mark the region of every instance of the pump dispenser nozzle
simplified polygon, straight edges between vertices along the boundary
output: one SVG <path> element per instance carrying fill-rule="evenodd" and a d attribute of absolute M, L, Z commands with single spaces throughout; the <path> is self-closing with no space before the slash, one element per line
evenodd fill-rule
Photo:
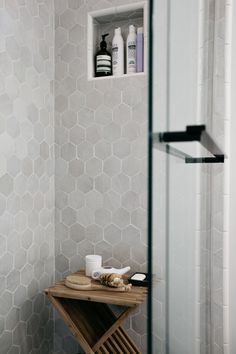
<path fill-rule="evenodd" d="M 110 34 L 108 33 L 104 34 L 102 36 L 102 41 L 100 43 L 100 48 L 102 49 L 106 49 L 107 48 L 107 44 L 105 40 L 105 38 Z"/>

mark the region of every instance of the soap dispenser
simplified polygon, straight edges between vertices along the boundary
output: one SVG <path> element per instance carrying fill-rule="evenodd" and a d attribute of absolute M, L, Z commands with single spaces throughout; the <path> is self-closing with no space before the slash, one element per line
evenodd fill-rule
<path fill-rule="evenodd" d="M 100 43 L 100 49 L 97 53 L 95 57 L 95 76 L 98 77 L 103 76 L 107 76 L 112 75 L 112 66 L 111 55 L 107 50 L 107 44 L 105 40 L 106 36 L 110 35 L 108 33 L 102 35 L 102 40 Z"/>

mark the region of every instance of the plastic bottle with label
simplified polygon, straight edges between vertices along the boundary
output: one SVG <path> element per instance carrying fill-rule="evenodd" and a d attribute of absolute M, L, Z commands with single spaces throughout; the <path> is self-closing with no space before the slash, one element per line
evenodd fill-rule
<path fill-rule="evenodd" d="M 135 26 L 131 25 L 129 27 L 129 32 L 126 43 L 126 60 L 127 74 L 136 72 L 136 31 Z"/>
<path fill-rule="evenodd" d="M 121 34 L 121 28 L 119 27 L 117 28 L 115 28 L 114 35 L 112 42 L 112 71 L 114 76 L 120 76 L 124 74 L 124 43 L 123 38 Z"/>
<path fill-rule="evenodd" d="M 139 72 L 143 72 L 144 70 L 144 40 L 143 27 L 138 27 L 137 31 L 137 35 L 136 46 L 137 44 L 136 53 L 136 64 L 137 66 L 136 71 Z"/>
<path fill-rule="evenodd" d="M 108 76 L 112 75 L 112 70 L 111 55 L 107 50 L 107 44 L 105 40 L 106 36 L 110 35 L 109 34 L 106 34 L 102 35 L 102 40 L 100 43 L 100 49 L 97 53 L 95 59 L 95 76 L 97 77 L 104 76 Z"/>

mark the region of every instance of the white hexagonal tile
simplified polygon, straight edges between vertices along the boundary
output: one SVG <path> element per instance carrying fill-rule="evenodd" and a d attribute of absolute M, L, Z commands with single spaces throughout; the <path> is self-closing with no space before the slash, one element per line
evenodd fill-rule
<path fill-rule="evenodd" d="M 129 156 L 131 152 L 131 147 L 130 143 L 126 140 L 125 139 L 121 139 L 119 140 L 113 144 L 113 151 L 114 155 L 121 159 L 122 159 Z"/>
<path fill-rule="evenodd" d="M 140 208 L 134 210 L 131 215 L 131 220 L 132 224 L 136 226 L 137 228 L 144 229 L 147 227 L 147 215 L 146 211 Z"/>
<path fill-rule="evenodd" d="M 74 10 L 80 8 L 83 4 L 84 2 L 80 0 L 79 1 L 77 0 L 68 0 L 68 4 L 69 8 L 74 9 Z"/>
<path fill-rule="evenodd" d="M 100 106 L 102 105 L 103 99 L 103 95 L 98 90 L 94 89 L 86 95 L 86 101 L 87 107 L 95 110 L 96 109 Z"/>
<path fill-rule="evenodd" d="M 132 110 L 132 119 L 138 123 L 146 123 L 147 125 L 147 115 L 148 113 L 147 106 L 143 100 L 142 102 L 141 102 L 133 107 Z"/>
<path fill-rule="evenodd" d="M 129 211 L 131 211 L 137 209 L 140 205 L 139 194 L 132 191 L 127 191 L 122 197 L 122 206 Z"/>
<path fill-rule="evenodd" d="M 73 160 L 75 158 L 76 154 L 76 149 L 75 145 L 74 145 L 70 143 L 65 143 L 67 144 L 62 145 L 61 150 L 61 156 L 64 160 L 69 161 Z"/>
<path fill-rule="evenodd" d="M 72 208 L 68 207 L 66 207 L 62 212 L 62 221 L 65 225 L 70 226 L 76 222 L 76 213 Z"/>
<path fill-rule="evenodd" d="M 4 292 L 1 297 L 0 306 L 0 315 L 6 315 L 10 309 L 11 309 L 13 300 L 12 298 L 12 294 L 8 291 L 4 291 Z"/>
<path fill-rule="evenodd" d="M 85 238 L 85 228 L 81 225 L 77 223 L 76 223 L 70 227 L 70 235 L 71 239 L 77 243 L 78 243 L 84 240 Z"/>
<path fill-rule="evenodd" d="M 121 206 L 121 198 L 120 194 L 116 193 L 115 191 L 111 189 L 111 190 L 103 194 L 103 199 L 104 197 L 103 203 L 103 207 L 108 210 L 114 211 L 115 210 Z"/>
<path fill-rule="evenodd" d="M 121 102 L 121 90 L 114 88 L 112 88 L 110 89 L 104 93 L 104 104 L 109 107 L 113 109 L 114 107 L 119 105 Z"/>
<path fill-rule="evenodd" d="M 14 230 L 12 230 L 9 234 L 7 238 L 7 250 L 12 254 L 14 255 L 16 251 L 20 248 L 20 236 L 18 232 Z M 20 213 L 17 214 L 18 219 L 19 221 L 19 217 Z M 15 222 L 16 224 L 16 219 Z"/>
<path fill-rule="evenodd" d="M 7 171 L 12 177 L 16 177 L 20 172 L 21 168 L 21 161 L 17 157 L 13 155 L 7 161 Z"/>
<path fill-rule="evenodd" d="M 139 172 L 140 170 L 140 160 L 137 160 L 139 159 L 132 157 L 134 156 L 129 156 L 129 157 L 122 161 L 122 169 L 125 174 L 129 176 L 133 176 Z"/>
<path fill-rule="evenodd" d="M 105 226 L 105 225 L 110 223 L 111 219 L 111 212 L 109 210 L 102 208 L 101 209 L 97 209 L 95 212 L 95 220 L 96 224 L 100 225 L 101 226 Z"/>
<path fill-rule="evenodd" d="M 94 223 L 94 214 L 93 210 L 85 206 L 85 207 L 80 208 L 77 212 L 77 218 L 82 226 L 87 227 L 91 224 Z"/>
<path fill-rule="evenodd" d="M 124 208 L 120 208 L 113 212 L 113 216 L 112 219 L 113 221 L 118 227 L 123 228 L 130 224 L 130 213 L 126 210 Z"/>
<path fill-rule="evenodd" d="M 120 138 L 121 134 L 121 130 L 119 125 L 113 122 L 104 127 L 104 138 L 109 141 L 112 142 L 114 142 Z"/>
<path fill-rule="evenodd" d="M 69 96 L 69 106 L 72 111 L 78 112 L 85 104 L 85 94 L 82 92 L 77 90 Z"/>
<path fill-rule="evenodd" d="M 70 133 L 69 138 L 70 136 L 70 140 L 73 144 L 77 145 L 81 143 L 85 140 L 85 132 L 84 128 L 83 128 L 79 126 L 74 126 L 71 130 L 70 128 Z"/>
<path fill-rule="evenodd" d="M 56 95 L 55 102 L 55 110 L 60 113 L 63 113 L 68 107 L 68 101 L 66 97 L 62 95 L 58 95 L 57 97 Z"/>
<path fill-rule="evenodd" d="M 76 243 L 72 240 L 71 239 L 64 241 L 62 244 L 62 251 L 63 255 L 64 255 L 69 258 L 75 255 L 77 251 L 76 248 Z"/>
<path fill-rule="evenodd" d="M 19 271 L 14 269 L 8 275 L 6 280 L 7 284 L 7 290 L 14 292 L 16 289 L 20 284 L 20 273 Z"/>
<path fill-rule="evenodd" d="M 83 142 L 77 146 L 77 156 L 84 161 L 86 161 L 90 159 L 93 155 L 93 145 L 86 141 Z"/>
<path fill-rule="evenodd" d="M 62 177 L 59 182 L 59 187 L 60 185 L 61 190 L 67 193 L 70 193 L 75 190 L 75 180 L 72 176 L 68 175 L 67 175 L 63 177 Z"/>
<path fill-rule="evenodd" d="M 75 12 L 69 9 L 67 9 L 61 14 L 60 19 L 60 23 L 62 27 L 66 29 L 70 29 L 75 25 L 76 21 L 76 19 Z"/>
<path fill-rule="evenodd" d="M 142 264 L 146 262 L 146 247 L 142 244 L 135 244 L 131 249 L 131 258 L 135 261 L 140 264 Z"/>
<path fill-rule="evenodd" d="M 95 246 L 95 250 L 96 254 L 101 254 L 102 256 L 103 262 L 105 262 L 111 258 L 112 256 L 112 246 L 108 243 L 105 241 L 99 241 Z"/>
<path fill-rule="evenodd" d="M 57 29 L 56 27 L 55 34 L 55 44 L 56 48 L 60 49 L 64 44 L 66 42 L 67 42 L 68 37 L 68 33 L 66 29 L 62 27 L 58 27 Z"/>
<path fill-rule="evenodd" d="M 73 45 L 69 43 L 66 43 L 61 49 L 61 58 L 64 62 L 69 63 L 73 61 L 75 59 L 76 55 L 76 47 Z"/>
<path fill-rule="evenodd" d="M 102 130 L 100 126 L 98 125 L 93 124 L 93 125 L 87 128 L 86 131 L 86 138 L 90 143 L 95 144 L 100 140 L 101 140 L 102 136 Z"/>
<path fill-rule="evenodd" d="M 101 193 L 95 190 L 88 192 L 86 196 L 86 206 L 92 210 L 96 210 L 102 207 L 103 203 L 103 197 Z"/>
<path fill-rule="evenodd" d="M 94 248 L 93 243 L 86 239 L 81 242 L 80 243 L 78 247 L 78 251 L 81 258 L 84 260 L 86 255 L 89 254 L 94 254 Z"/>
<path fill-rule="evenodd" d="M 104 230 L 104 239 L 112 245 L 115 245 L 121 241 L 121 231 L 116 225 L 112 224 L 109 224 Z"/>
<path fill-rule="evenodd" d="M 102 125 L 106 125 L 112 122 L 112 110 L 108 107 L 104 105 L 99 105 L 101 106 L 97 108 L 95 112 L 95 120 L 97 124 Z M 92 93 L 91 91 L 91 95 L 92 97 Z"/>
<path fill-rule="evenodd" d="M 69 266 L 69 262 L 67 258 L 62 254 L 60 254 L 56 256 L 55 261 L 57 266 L 57 270 L 62 273 L 66 272 L 68 270 Z"/>
<path fill-rule="evenodd" d="M 86 95 L 87 91 L 85 89 L 86 85 L 89 89 L 90 86 L 87 80 L 87 83 L 83 81 L 82 77 L 84 74 L 86 70 L 86 64 L 84 60 L 78 57 L 78 52 L 76 56 L 69 64 L 69 74 L 75 78 L 76 82 L 76 88 L 80 91 L 85 93 Z M 76 49 L 78 50 L 78 46 Z"/>
<path fill-rule="evenodd" d="M 85 205 L 85 198 L 83 193 L 79 191 L 75 191 L 69 194 L 69 201 L 68 203 L 70 207 L 74 209 L 79 209 Z M 66 205 L 67 203 L 66 201 L 63 205 Z"/>
<path fill-rule="evenodd" d="M 99 141 L 95 146 L 95 156 L 102 160 L 104 160 L 110 156 L 111 156 L 111 152 L 112 152 L 111 148 L 111 144 L 108 142 L 101 140 L 103 141 Z"/>
<path fill-rule="evenodd" d="M 136 122 L 132 121 L 130 122 L 129 122 L 122 127 L 122 137 L 123 137 L 128 141 L 130 142 L 133 141 L 139 137 L 141 133 L 139 125 Z"/>
<path fill-rule="evenodd" d="M 77 122 L 77 116 L 76 112 L 72 111 L 65 111 L 62 115 L 62 120 L 61 120 L 64 127 L 68 129 L 71 129 Z"/>
<path fill-rule="evenodd" d="M 97 225 L 93 224 L 91 225 L 89 225 L 86 229 L 86 238 L 90 241 L 95 244 L 101 241 L 102 241 L 103 235 L 103 229 Z"/>
<path fill-rule="evenodd" d="M 6 238 L 4 236 L 0 235 L 0 256 L 3 256 L 4 255 L 6 251 L 6 247 L 7 243 L 6 242 Z"/>
<path fill-rule="evenodd" d="M 104 165 L 103 169 L 106 174 L 111 177 L 116 175 L 120 173 L 121 169 L 121 161 L 117 158 L 115 156 L 111 156 L 111 157 L 107 159 L 104 161 Z"/>
<path fill-rule="evenodd" d="M 6 196 L 10 195 L 13 190 L 13 181 L 12 177 L 8 174 L 4 174 L 0 179 L 0 193 L 1 193 Z"/>
<path fill-rule="evenodd" d="M 86 162 L 86 166 L 85 168 L 86 172 L 89 176 L 94 177 L 98 176 L 102 171 L 102 162 L 101 160 L 94 157 L 92 158 Z"/>
<path fill-rule="evenodd" d="M 76 177 L 81 176 L 84 172 L 84 165 L 83 161 L 76 159 L 72 161 L 69 164 L 69 172 L 72 176 Z"/>
<path fill-rule="evenodd" d="M 23 234 L 21 236 L 21 243 L 22 247 L 26 249 L 26 250 L 32 245 L 33 237 L 33 233 L 30 229 L 26 229 L 28 230 L 25 230 Z"/>
<path fill-rule="evenodd" d="M 130 187 L 130 178 L 122 173 L 118 175 L 117 175 L 112 178 L 112 187 L 118 194 L 122 194 L 128 191 Z"/>
<path fill-rule="evenodd" d="M 101 174 L 95 178 L 95 189 L 100 192 L 103 193 L 107 192 L 111 187 L 111 181 L 110 177 L 104 174 Z"/>
<path fill-rule="evenodd" d="M 132 107 L 136 106 L 138 104 L 142 101 L 142 91 L 139 87 L 127 86 L 128 87 L 124 88 L 122 98 L 124 103 Z"/>
<path fill-rule="evenodd" d="M 140 243 L 140 230 L 133 225 L 129 225 L 124 229 L 122 231 L 122 240 L 131 246 L 133 246 Z"/>
<path fill-rule="evenodd" d="M 93 189 L 93 187 L 94 183 L 92 178 L 86 174 L 84 174 L 78 178 L 77 183 L 78 188 L 81 192 L 88 193 L 89 191 Z"/>
<path fill-rule="evenodd" d="M 94 120 L 94 111 L 88 108 L 80 108 L 80 110 L 78 112 L 78 119 L 79 125 L 85 128 L 93 124 Z"/>
<path fill-rule="evenodd" d="M 6 210 L 6 198 L 1 195 L 0 196 L 0 217 Z"/>
<path fill-rule="evenodd" d="M 70 29 L 69 34 L 69 41 L 74 44 L 77 45 L 82 41 L 85 39 L 85 30 L 84 26 L 82 26 L 78 24 L 75 25 L 75 26 Z"/>
<path fill-rule="evenodd" d="M 114 247 L 113 252 L 114 257 L 120 261 L 121 263 L 125 261 L 130 258 L 130 248 L 128 244 L 124 242 L 120 242 Z"/>

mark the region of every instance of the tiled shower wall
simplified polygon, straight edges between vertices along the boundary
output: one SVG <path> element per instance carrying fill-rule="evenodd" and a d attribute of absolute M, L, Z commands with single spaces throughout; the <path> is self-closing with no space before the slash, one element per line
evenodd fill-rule
<path fill-rule="evenodd" d="M 146 270 L 146 249 L 147 245 L 146 222 L 146 197 L 147 183 L 146 179 L 147 137 L 147 80 L 146 75 L 136 77 L 116 78 L 107 78 L 88 81 L 87 76 L 87 12 L 133 2 L 124 0 L 110 1 L 78 1 L 64 0 L 55 2 L 56 19 L 55 58 L 55 119 L 56 163 L 55 167 L 56 209 L 55 228 L 56 278 L 60 279 L 69 273 L 84 267 L 84 258 L 86 254 L 96 253 L 102 255 L 103 263 L 119 267 L 130 265 L 133 271 Z M 59 353 L 78 353 L 78 347 L 60 320 L 56 319 L 55 350 Z M 132 319 L 126 326 L 130 334 L 142 348 L 144 354 L 146 334 L 144 307 Z"/>
<path fill-rule="evenodd" d="M 225 169 L 227 159 L 225 164 L 214 164 L 211 166 L 203 166 L 201 169 L 201 181 L 206 181 L 200 185 L 200 198 L 201 202 L 205 207 L 200 215 L 201 223 L 205 227 L 201 229 L 201 273 L 200 277 L 201 283 L 200 302 L 201 310 L 200 325 L 201 353 L 224 353 L 224 344 L 228 344 L 227 335 L 224 338 L 223 318 L 227 318 L 224 314 L 224 295 L 223 291 L 224 275 L 223 270 L 225 266 L 224 264 L 223 253 L 226 252 L 227 226 L 225 223 L 225 203 L 228 192 L 225 189 Z M 202 11 L 204 19 L 204 33 L 202 39 L 202 49 L 204 53 L 202 65 L 202 74 L 200 82 L 202 94 L 201 99 L 201 104 L 202 110 L 201 115 L 206 117 L 205 121 L 208 131 L 210 131 L 215 140 L 227 155 L 226 133 L 225 128 L 227 123 L 225 117 L 225 21 L 226 1 L 217 0 L 213 1 L 202 1 Z"/>
<path fill-rule="evenodd" d="M 53 146 L 54 142 L 53 101 L 52 85 L 54 77 L 54 20 L 53 1 L 49 0 L 8 0 L 0 2 L 0 350 L 0 354 L 35 353 L 45 354 L 52 352 L 52 339 L 53 323 L 51 319 L 51 310 L 42 292 L 54 279 L 54 169 Z"/>

